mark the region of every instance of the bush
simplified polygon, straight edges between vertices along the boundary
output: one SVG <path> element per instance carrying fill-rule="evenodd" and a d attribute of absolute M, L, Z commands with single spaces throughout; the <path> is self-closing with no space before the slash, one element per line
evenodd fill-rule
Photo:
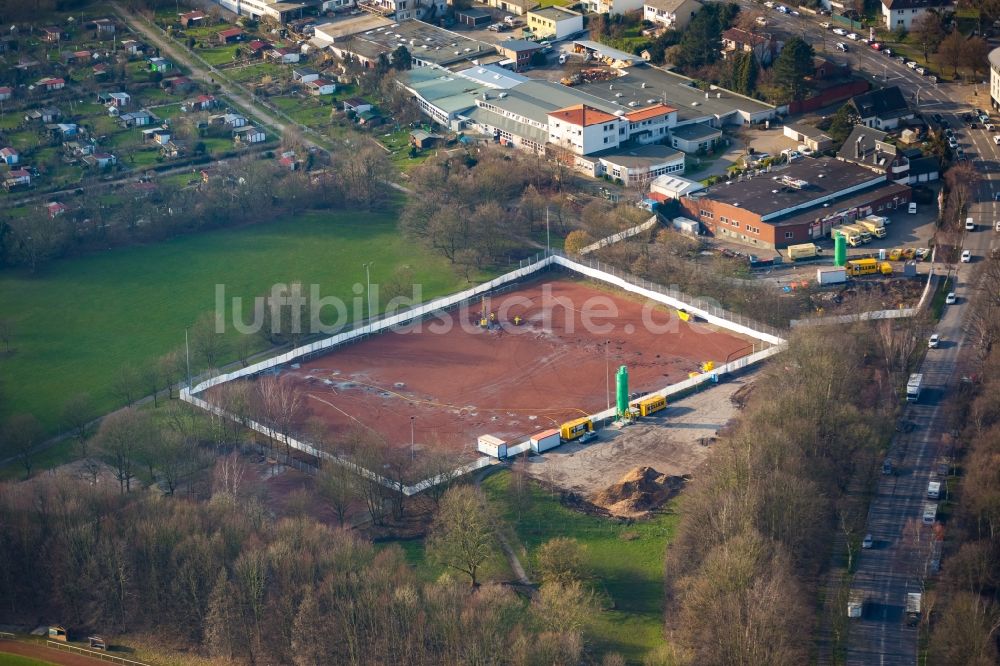
<path fill-rule="evenodd" d="M 574 230 L 567 235 L 564 245 L 566 252 L 570 254 L 577 254 L 583 248 L 594 242 L 594 239 L 587 232 L 580 230 Z"/>

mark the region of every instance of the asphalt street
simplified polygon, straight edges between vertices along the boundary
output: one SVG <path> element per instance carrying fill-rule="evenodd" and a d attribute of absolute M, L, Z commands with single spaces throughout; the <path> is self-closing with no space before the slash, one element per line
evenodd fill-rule
<path fill-rule="evenodd" d="M 960 118 L 975 106 L 989 111 L 988 87 L 979 85 L 976 97 L 972 86 L 935 82 L 860 41 L 851 41 L 819 26 L 827 17 L 791 16 L 749 2 L 744 5 L 763 12 L 769 24 L 806 38 L 820 54 L 829 53 L 869 76 L 876 85 L 899 85 L 908 101 L 927 118 L 939 112 L 957 132 L 959 143 L 980 174 L 976 200 L 970 211 L 977 224 L 976 230 L 963 235 L 963 249 L 972 250 L 973 262 L 959 264 L 954 276 L 958 303 L 947 307 L 935 331 L 943 341 L 938 349 L 930 349 L 920 367 L 924 388 L 919 402 L 907 405 L 900 422 L 913 424 L 910 431 L 896 434 L 889 453 L 896 474 L 882 476 L 870 508 L 866 531 L 873 536 L 873 548 L 861 551 L 851 590 L 863 590 L 866 600 L 862 618 L 852 621 L 847 638 L 846 664 L 862 666 L 916 664 L 918 653 L 918 630 L 906 624 L 905 603 L 907 592 L 923 592 L 932 550 L 933 528 L 922 523 L 927 487 L 937 462 L 945 453 L 938 448 L 949 426 L 940 405 L 959 380 L 957 365 L 964 340 L 963 326 L 978 266 L 993 248 L 1000 247 L 1000 234 L 994 230 L 998 214 L 995 198 L 1000 191 L 1000 179 L 997 168 L 1000 148 L 993 140 L 993 133 L 980 129 L 972 130 Z M 834 50 L 837 41 L 848 44 L 847 54 Z M 934 269 L 941 276 L 948 268 L 939 263 Z M 829 650 L 819 658 L 821 663 L 829 663 Z"/>

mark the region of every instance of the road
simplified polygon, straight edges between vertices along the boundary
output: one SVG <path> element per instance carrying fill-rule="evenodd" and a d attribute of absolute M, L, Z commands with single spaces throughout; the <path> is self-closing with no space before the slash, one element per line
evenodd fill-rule
<path fill-rule="evenodd" d="M 1000 245 L 1000 234 L 994 231 L 1000 186 L 997 170 L 1000 149 L 985 130 L 970 130 L 959 117 L 976 106 L 989 109 L 988 88 L 973 96 L 974 87 L 935 82 L 859 41 L 839 37 L 819 25 L 826 17 L 788 16 L 745 1 L 758 12 L 763 10 L 770 25 L 804 37 L 820 54 L 829 53 L 839 60 L 847 60 L 855 70 L 868 74 L 876 85 L 898 85 L 906 98 L 926 116 L 939 112 L 957 131 L 959 142 L 982 176 L 970 213 L 977 222 L 977 230 L 964 235 L 962 248 L 972 250 L 974 261 L 957 267 L 954 290 L 959 296 L 958 304 L 947 307 L 935 331 L 943 341 L 938 349 L 929 350 L 920 367 L 925 388 L 918 403 L 908 404 L 900 421 L 914 424 L 911 432 L 897 434 L 888 453 L 896 468 L 896 474 L 881 477 L 871 504 L 866 529 L 873 537 L 873 548 L 861 551 L 851 589 L 865 592 L 866 602 L 861 620 L 853 620 L 848 633 L 845 658 L 847 665 L 912 665 L 918 658 L 918 629 L 906 625 L 904 609 L 907 592 L 923 592 L 932 528 L 921 524 L 926 492 L 948 423 L 941 405 L 958 380 L 958 364 L 964 341 L 963 325 L 977 272 L 977 263 Z M 819 663 L 831 663 L 830 644 L 820 640 Z M 849 44 L 847 54 L 834 51 L 838 40 Z M 935 270 L 941 275 L 946 268 L 938 263 Z M 832 611 L 846 613 L 846 608 Z"/>

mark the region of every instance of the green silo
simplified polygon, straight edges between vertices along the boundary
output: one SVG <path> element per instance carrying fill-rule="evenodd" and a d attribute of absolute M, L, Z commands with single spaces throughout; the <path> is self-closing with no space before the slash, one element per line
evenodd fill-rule
<path fill-rule="evenodd" d="M 616 402 L 617 414 L 619 418 L 626 418 L 629 413 L 629 405 L 628 374 L 627 367 L 623 365 L 619 369 L 616 375 Z"/>
<path fill-rule="evenodd" d="M 835 234 L 835 239 L 834 264 L 838 267 L 846 266 L 847 246 L 846 238 L 839 232 Z"/>

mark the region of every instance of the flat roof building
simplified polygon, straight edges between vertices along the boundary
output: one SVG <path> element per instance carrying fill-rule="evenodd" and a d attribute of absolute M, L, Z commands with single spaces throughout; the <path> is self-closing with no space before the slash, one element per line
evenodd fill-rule
<path fill-rule="evenodd" d="M 414 66 L 429 66 L 446 68 L 466 61 L 481 64 L 478 60 L 496 54 L 495 46 L 416 20 L 407 20 L 397 23 L 388 23 L 367 29 L 362 32 L 345 32 L 322 25 L 316 28 L 316 36 L 331 42 L 330 49 L 343 58 L 349 54 L 355 57 L 366 66 L 373 66 L 381 54 L 389 55 L 400 46 L 406 47 L 412 57 Z"/>
<path fill-rule="evenodd" d="M 736 181 L 724 182 L 682 197 L 679 202 L 689 218 L 697 220 L 712 234 L 721 238 L 759 247 L 782 248 L 792 244 L 815 241 L 829 236 L 831 227 L 873 214 L 889 215 L 891 211 L 905 207 L 910 200 L 910 188 L 887 180 L 886 176 L 854 164 L 824 157 L 819 159 L 805 158 L 796 161 L 785 168 L 766 172 Z"/>

